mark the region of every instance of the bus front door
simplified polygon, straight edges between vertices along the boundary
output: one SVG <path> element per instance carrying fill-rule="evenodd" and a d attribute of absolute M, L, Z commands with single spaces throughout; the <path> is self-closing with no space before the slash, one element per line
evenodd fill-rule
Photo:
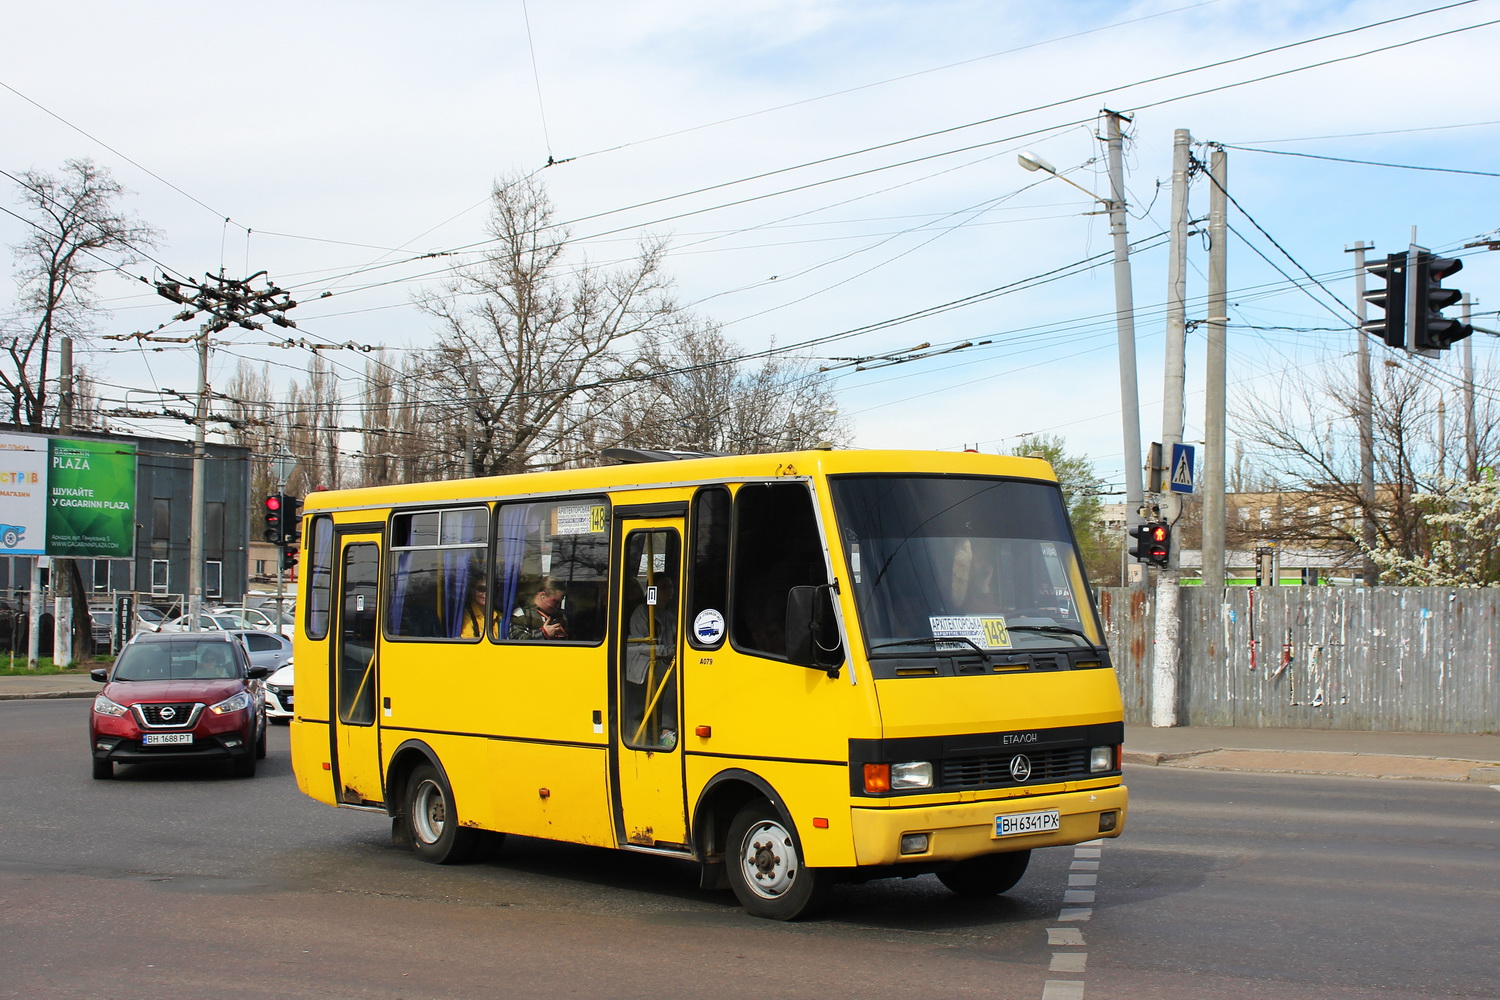
<path fill-rule="evenodd" d="M 373 538 L 345 535 L 340 540 L 335 633 L 337 640 L 332 651 L 336 701 L 334 745 L 334 763 L 339 801 L 356 805 L 379 805 L 383 800 L 376 704 L 378 699 L 377 670 L 379 544 Z"/>
<path fill-rule="evenodd" d="M 680 624 L 679 582 L 682 571 L 682 519 L 622 520 L 620 574 L 615 640 L 615 817 L 621 845 L 686 850 L 687 828 L 680 730 L 682 638 Z"/>

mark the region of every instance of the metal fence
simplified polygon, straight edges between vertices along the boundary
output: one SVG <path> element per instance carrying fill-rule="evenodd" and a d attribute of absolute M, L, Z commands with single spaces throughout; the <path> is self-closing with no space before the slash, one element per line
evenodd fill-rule
<path fill-rule="evenodd" d="M 1500 631 L 1500 589 L 1467 590 L 1381 587 L 1232 587 L 1216 590 L 1188 586 L 1179 591 L 1180 624 L 1176 716 L 1180 725 L 1273 727 L 1381 731 L 1478 733 L 1500 731 L 1500 681 L 1497 677 L 1497 635 Z M 1111 652 L 1119 672 L 1128 723 L 1151 723 L 1156 602 L 1153 589 L 1105 588 L 1099 594 Z"/>

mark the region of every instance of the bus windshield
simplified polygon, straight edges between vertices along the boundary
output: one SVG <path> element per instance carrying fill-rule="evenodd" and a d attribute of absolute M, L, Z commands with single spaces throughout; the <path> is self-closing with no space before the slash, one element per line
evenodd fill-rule
<path fill-rule="evenodd" d="M 832 497 L 867 648 L 874 655 L 920 656 L 924 651 L 944 654 L 1102 646 L 1102 635 L 1089 599 L 1059 489 L 1052 483 L 980 477 L 930 476 L 846 476 L 831 480 Z"/>

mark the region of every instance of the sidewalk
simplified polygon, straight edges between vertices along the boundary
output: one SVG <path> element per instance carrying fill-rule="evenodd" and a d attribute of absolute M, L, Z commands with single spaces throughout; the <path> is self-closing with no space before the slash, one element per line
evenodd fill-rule
<path fill-rule="evenodd" d="M 1157 728 L 1127 724 L 1124 755 L 1127 777 L 1132 767 L 1153 766 L 1475 782 L 1500 785 L 1500 734 L 1385 733 L 1327 730 L 1194 727 Z M 102 687 L 85 675 L 0 676 L 0 700 L 40 698 L 92 698 Z"/>
<path fill-rule="evenodd" d="M 1478 782 L 1500 785 L 1500 734 L 1389 733 L 1328 730 L 1195 727 L 1158 728 L 1127 725 L 1124 756 L 1128 776 L 1130 766 L 1149 765 L 1209 769 Z"/>

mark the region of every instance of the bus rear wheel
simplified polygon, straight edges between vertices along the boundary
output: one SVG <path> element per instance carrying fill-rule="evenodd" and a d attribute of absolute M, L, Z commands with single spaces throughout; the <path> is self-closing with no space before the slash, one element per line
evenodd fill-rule
<path fill-rule="evenodd" d="M 413 771 L 406 785 L 404 817 L 411 846 L 423 860 L 436 864 L 459 864 L 471 859 L 480 842 L 479 831 L 461 827 L 450 787 L 439 769 L 430 764 L 422 764 Z"/>
<path fill-rule="evenodd" d="M 729 828 L 726 865 L 729 883 L 744 909 L 753 916 L 779 920 L 791 920 L 812 915 L 826 899 L 829 887 L 828 873 L 803 865 L 801 846 L 795 832 L 766 801 L 761 800 L 746 805 L 736 816 Z"/>
<path fill-rule="evenodd" d="M 1030 856 L 1029 849 L 1015 852 L 980 856 L 960 862 L 950 870 L 938 873 L 938 879 L 951 891 L 959 895 L 969 897 L 984 897 L 997 895 L 1006 892 L 1017 884 L 1026 871 Z"/>

